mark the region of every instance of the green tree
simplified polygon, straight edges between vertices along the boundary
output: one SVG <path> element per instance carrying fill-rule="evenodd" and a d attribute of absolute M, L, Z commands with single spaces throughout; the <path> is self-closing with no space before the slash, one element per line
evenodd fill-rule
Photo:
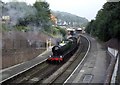
<path fill-rule="evenodd" d="M 40 2 L 35 2 L 34 7 L 35 7 L 37 11 L 36 18 L 37 20 L 36 21 L 37 25 L 39 25 L 45 29 L 46 30 L 49 28 L 50 24 L 49 25 L 50 21 L 50 16 L 51 12 L 50 14 L 49 4 L 47 2 L 39 1 Z"/>
<path fill-rule="evenodd" d="M 114 3 L 113 3 L 108 2 L 104 4 L 102 9 L 98 11 L 98 15 L 97 13 L 96 18 L 93 22 L 93 20 L 88 24 L 86 28 L 86 32 L 87 32 L 93 35 L 98 37 L 100 39 L 104 41 L 106 41 L 112 38 L 116 38 L 119 39 L 119 37 L 118 37 L 120 33 L 120 15 L 119 17 L 120 11 L 120 2 Z"/>
<path fill-rule="evenodd" d="M 18 21 L 18 22 L 17 26 L 26 26 L 31 25 L 36 26 L 41 29 L 41 28 L 45 30 L 45 31 L 49 31 L 50 33 L 50 27 L 51 25 L 50 20 L 50 16 L 51 12 L 50 14 L 49 4 L 46 2 L 41 1 L 39 2 L 36 1 L 33 6 L 34 6 L 37 11 L 36 14 L 32 15 L 28 14 L 29 15 L 23 18 L 20 18 Z"/>
<path fill-rule="evenodd" d="M 65 29 L 60 27 L 56 27 L 62 35 L 64 38 L 66 35 L 66 30 Z"/>

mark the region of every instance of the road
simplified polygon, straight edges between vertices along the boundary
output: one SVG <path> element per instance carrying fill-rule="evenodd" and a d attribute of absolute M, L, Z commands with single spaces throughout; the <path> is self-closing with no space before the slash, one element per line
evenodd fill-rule
<path fill-rule="evenodd" d="M 106 53 L 105 49 L 103 49 L 100 43 L 99 43 L 93 38 L 86 35 L 90 41 L 91 43 L 91 47 L 89 52 L 86 58 L 84 63 L 82 64 L 84 65 L 80 65 L 80 66 L 67 81 L 66 83 L 104 83 L 106 71 L 107 67 L 106 69 Z"/>

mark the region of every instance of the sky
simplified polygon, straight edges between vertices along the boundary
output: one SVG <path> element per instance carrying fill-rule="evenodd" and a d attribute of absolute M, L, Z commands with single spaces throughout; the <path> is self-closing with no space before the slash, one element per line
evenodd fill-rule
<path fill-rule="evenodd" d="M 91 19 L 95 19 L 95 17 L 97 13 L 102 7 L 104 4 L 105 2 L 106 4 L 107 0 L 44 0 L 47 1 L 50 5 L 50 9 L 55 11 L 59 11 L 66 12 L 77 15 L 78 16 L 86 18 L 90 21 Z M 15 0 L 17 1 L 24 1 L 28 3 L 28 4 L 32 4 L 37 0 Z M 14 0 L 2 0 L 3 2 L 14 1 Z"/>

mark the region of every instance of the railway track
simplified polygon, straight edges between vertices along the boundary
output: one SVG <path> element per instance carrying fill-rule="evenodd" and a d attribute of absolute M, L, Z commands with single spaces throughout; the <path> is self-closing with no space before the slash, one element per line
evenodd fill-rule
<path fill-rule="evenodd" d="M 88 52 L 89 45 L 87 44 L 89 44 L 87 40 L 84 38 L 82 38 L 82 42 L 79 48 L 78 49 L 78 50 L 72 58 L 63 66 L 59 69 L 58 70 L 57 72 L 56 72 L 47 79 L 42 82 L 43 83 L 49 83 L 47 84 L 52 85 L 58 83 L 66 83 L 66 80 L 70 78 L 69 77 L 77 67 L 81 61 L 82 63 L 87 53 L 85 52 Z"/>
<path fill-rule="evenodd" d="M 4 84 L 7 85 L 5 84 L 18 83 L 30 83 L 28 84 L 32 83 L 30 84 L 34 83 L 38 83 L 37 82 L 42 80 L 48 77 L 49 76 L 61 66 L 61 63 L 60 65 L 56 65 L 48 64 L 47 62 L 43 62 L 39 65 L 38 65 L 31 69 L 16 76 L 10 79 L 9 79 L 2 83 L 4 85 Z"/>
<path fill-rule="evenodd" d="M 40 64 L 27 71 L 20 74 L 8 80 L 7 80 L 1 84 L 19 83 L 27 83 L 31 84 L 44 83 L 49 83 L 51 84 L 56 83 L 60 82 L 58 83 L 63 83 L 67 77 L 71 74 L 73 70 L 76 66 L 82 59 L 85 54 L 87 49 L 87 45 L 85 45 L 84 39 L 85 41 L 84 37 L 83 40 L 75 55 L 71 58 L 66 60 L 70 60 L 64 64 L 64 63 L 56 65 L 54 64 L 48 64 L 47 62 L 43 62 Z M 56 75 L 55 77 L 54 75 L 54 79 L 51 79 L 51 81 L 44 82 L 47 80 L 49 80 L 49 78 L 53 75 L 51 74 Z M 60 70 L 60 72 L 56 72 L 59 70 Z M 58 75 L 55 74 L 58 73 Z M 62 77 L 62 82 L 61 80 Z M 70 69 L 71 68 L 73 69 Z M 55 72 L 57 73 L 54 73 Z"/>
<path fill-rule="evenodd" d="M 26 70 L 26 71 L 11 78 L 3 82 L 2 84 L 6 84 L 17 83 L 24 83 L 35 84 L 39 82 L 40 84 L 42 80 L 44 80 L 52 74 L 65 63 L 65 62 L 64 62 L 60 64 L 49 64 L 45 61 L 37 65 L 30 69 Z M 67 62 L 68 59 L 70 58 L 66 59 Z"/>

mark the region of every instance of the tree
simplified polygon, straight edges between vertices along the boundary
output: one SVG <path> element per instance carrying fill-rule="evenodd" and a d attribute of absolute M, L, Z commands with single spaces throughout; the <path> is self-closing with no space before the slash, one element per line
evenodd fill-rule
<path fill-rule="evenodd" d="M 49 4 L 47 2 L 41 1 L 38 2 L 37 0 L 33 6 L 34 9 L 35 7 L 35 14 L 34 15 L 30 14 L 26 14 L 29 15 L 24 17 L 25 18 L 20 18 L 18 21 L 17 26 L 29 26 L 27 25 L 37 26 L 38 28 L 38 30 L 43 29 L 46 31 L 50 31 L 50 27 L 51 25 L 50 20 L 50 16 L 51 12 L 50 14 Z"/>
<path fill-rule="evenodd" d="M 56 26 L 57 30 L 58 28 L 63 37 L 67 36 L 66 35 L 66 30 L 63 28 L 57 27 Z"/>
<path fill-rule="evenodd" d="M 35 2 L 34 7 L 36 8 L 37 12 L 36 16 L 37 20 L 36 19 L 37 24 L 41 26 L 42 28 L 46 29 L 50 26 L 49 21 L 50 23 L 50 16 L 51 12 L 50 14 L 49 4 L 48 3 L 43 1 L 38 1 L 40 2 Z"/>
<path fill-rule="evenodd" d="M 110 39 L 111 38 L 115 38 L 120 39 L 118 36 L 119 36 L 120 32 L 120 15 L 119 17 L 120 11 L 120 2 L 114 3 L 112 3 L 108 2 L 104 4 L 102 9 L 98 11 L 98 15 L 97 13 L 96 18 L 93 22 L 93 19 L 88 25 L 86 29 L 86 33 L 87 32 L 93 35 L 98 37 L 100 39 L 104 41 L 106 41 Z"/>

